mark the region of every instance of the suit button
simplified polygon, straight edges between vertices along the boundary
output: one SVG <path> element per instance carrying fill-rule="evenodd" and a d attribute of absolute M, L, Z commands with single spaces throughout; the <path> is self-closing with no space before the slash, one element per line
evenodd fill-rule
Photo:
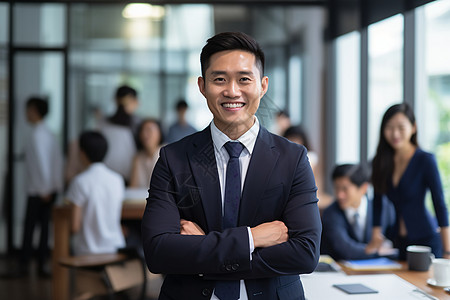
<path fill-rule="evenodd" d="M 206 288 L 202 290 L 202 295 L 206 297 L 210 297 L 211 295 L 211 290 L 207 288 Z"/>
<path fill-rule="evenodd" d="M 231 271 L 232 270 L 232 266 L 230 265 L 226 265 L 226 269 L 227 271 Z"/>
<path fill-rule="evenodd" d="M 237 263 L 232 265 L 232 270 L 234 271 L 238 270 L 239 266 L 239 264 Z"/>

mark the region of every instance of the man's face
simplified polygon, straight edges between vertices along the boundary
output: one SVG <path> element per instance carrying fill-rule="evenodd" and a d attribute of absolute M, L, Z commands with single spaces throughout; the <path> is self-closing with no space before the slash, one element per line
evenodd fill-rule
<path fill-rule="evenodd" d="M 341 209 L 346 209 L 352 207 L 356 209 L 360 206 L 361 199 L 367 190 L 367 183 L 363 184 L 359 187 L 353 183 L 351 181 L 348 177 L 339 177 L 334 180 L 334 191 L 336 199 Z"/>
<path fill-rule="evenodd" d="M 221 131 L 225 132 L 231 128 L 242 130 L 248 129 L 254 124 L 254 116 L 259 106 L 260 100 L 267 90 L 268 86 L 268 79 L 266 76 L 261 79 L 261 75 L 255 63 L 255 56 L 250 52 L 239 50 L 220 51 L 211 56 L 209 66 L 205 73 L 205 78 L 199 77 L 198 81 L 199 89 L 206 99 L 208 106 L 214 117 L 214 123 Z"/>

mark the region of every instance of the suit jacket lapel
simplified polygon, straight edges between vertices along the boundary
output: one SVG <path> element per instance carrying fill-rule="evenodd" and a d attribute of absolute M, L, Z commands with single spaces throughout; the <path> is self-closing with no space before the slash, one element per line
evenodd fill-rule
<path fill-rule="evenodd" d="M 198 187 L 208 227 L 207 231 L 220 231 L 222 227 L 222 211 L 220 185 L 218 175 L 218 174 L 213 143 L 212 141 L 210 128 L 209 126 L 201 132 L 193 142 L 193 147 L 187 151 L 188 155 L 187 155 L 194 179 Z"/>
<path fill-rule="evenodd" d="M 277 162 L 279 155 L 279 153 L 272 144 L 272 140 L 268 131 L 261 126 L 258 135 L 252 155 L 247 172 L 243 189 L 239 212 L 239 219 L 238 224 L 241 226 L 249 226 L 254 219 L 260 204 L 259 199 L 261 199 L 265 190 L 263 187 L 266 187 L 273 169 Z"/>

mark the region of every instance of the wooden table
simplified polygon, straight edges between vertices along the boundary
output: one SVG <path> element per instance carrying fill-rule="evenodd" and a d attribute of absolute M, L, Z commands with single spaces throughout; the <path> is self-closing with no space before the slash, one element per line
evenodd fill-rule
<path fill-rule="evenodd" d="M 343 271 L 348 275 L 378 274 L 384 274 L 388 273 L 390 274 L 394 274 L 414 285 L 423 291 L 431 295 L 436 297 L 441 300 L 450 300 L 450 294 L 446 293 L 443 289 L 444 288 L 434 287 L 427 284 L 427 279 L 431 278 L 433 275 L 431 270 L 425 272 L 413 271 L 408 270 L 406 262 L 400 262 L 402 265 L 402 269 L 389 271 L 359 271 L 351 270 L 342 265 L 340 265 Z"/>
<path fill-rule="evenodd" d="M 70 256 L 70 232 L 71 227 L 70 223 L 71 215 L 71 210 L 69 206 L 64 205 L 62 206 L 54 206 L 53 211 L 54 237 L 54 244 L 52 256 L 52 300 L 68 300 L 69 298 L 70 282 L 69 269 L 61 265 L 60 262 L 61 258 L 66 258 Z M 145 207 L 145 200 L 142 201 L 124 201 L 122 209 L 122 220 L 141 220 Z"/>

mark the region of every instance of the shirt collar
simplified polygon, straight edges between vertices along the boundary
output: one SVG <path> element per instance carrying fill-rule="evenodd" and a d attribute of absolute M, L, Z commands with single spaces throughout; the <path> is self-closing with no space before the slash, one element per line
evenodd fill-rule
<path fill-rule="evenodd" d="M 360 206 L 356 209 L 352 207 L 345 209 L 345 213 L 346 217 L 350 220 L 353 220 L 355 212 L 356 213 L 358 213 L 360 217 L 364 217 L 366 216 L 367 208 L 367 197 L 365 194 L 361 199 L 361 201 Z"/>
<path fill-rule="evenodd" d="M 255 115 L 255 122 L 251 128 L 237 139 L 233 141 L 238 141 L 242 143 L 248 151 L 250 155 L 252 154 L 258 133 L 259 133 L 260 125 L 257 117 Z M 226 143 L 232 140 L 228 136 L 219 130 L 214 123 L 213 120 L 210 125 L 212 138 L 214 146 L 219 151 L 224 145 Z"/>

